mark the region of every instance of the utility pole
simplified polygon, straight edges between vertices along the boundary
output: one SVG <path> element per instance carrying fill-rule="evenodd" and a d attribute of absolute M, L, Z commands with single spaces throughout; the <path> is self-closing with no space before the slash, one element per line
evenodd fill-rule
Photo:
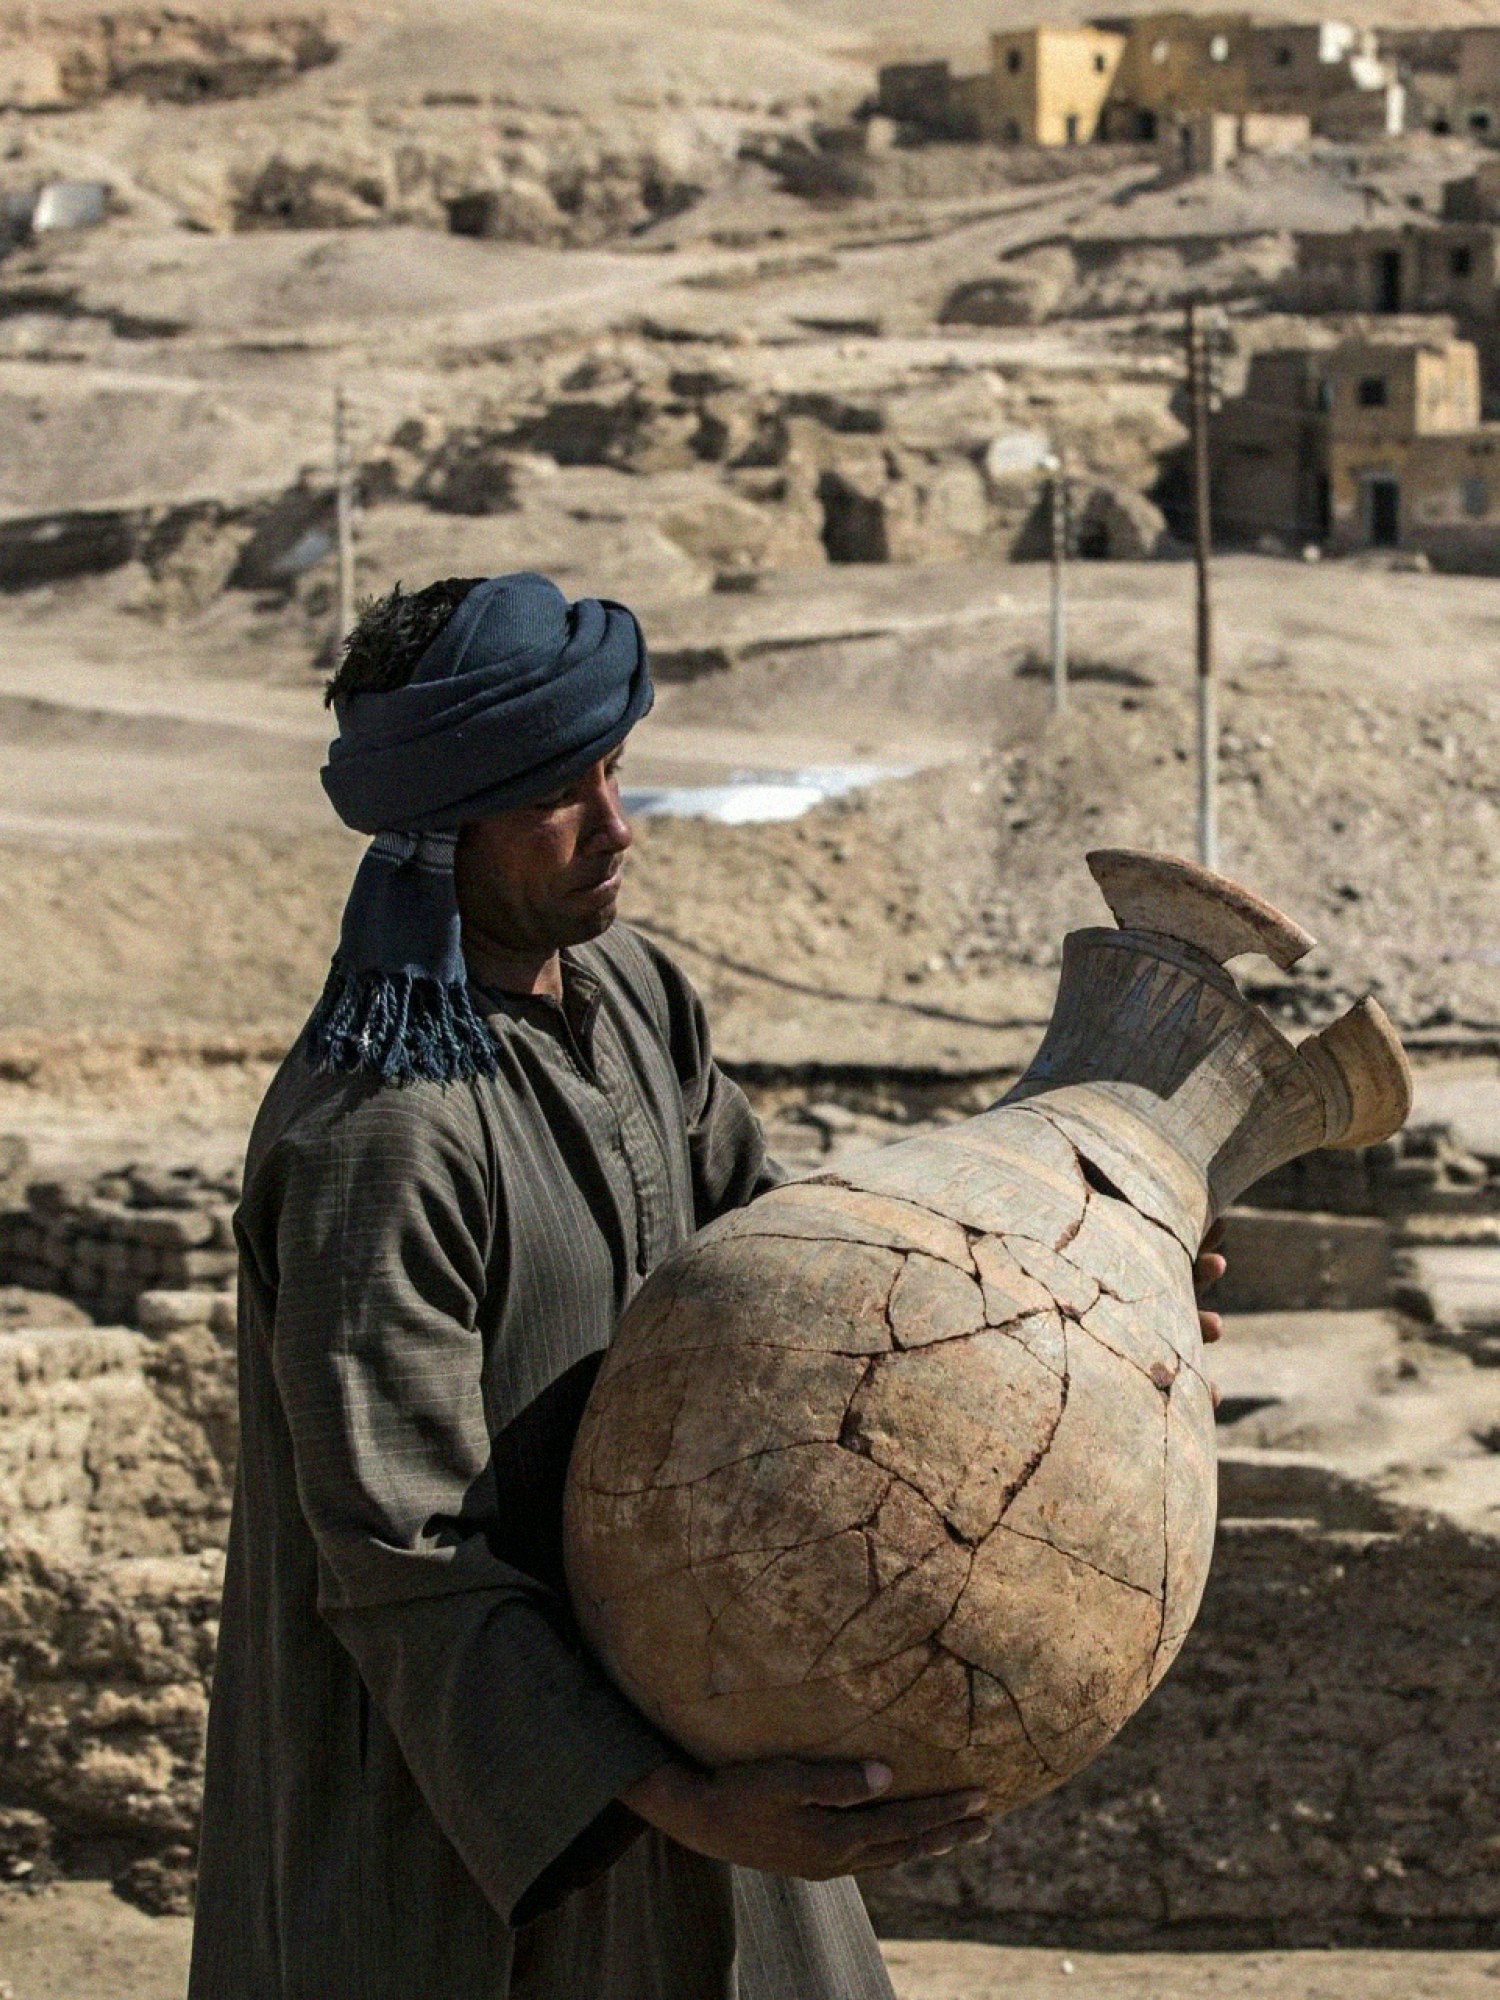
<path fill-rule="evenodd" d="M 1198 858 L 1205 868 L 1218 868 L 1217 780 L 1218 748 L 1217 693 L 1211 577 L 1212 543 L 1210 425 L 1210 365 L 1205 331 L 1198 301 L 1187 306 L 1186 335 L 1194 509 L 1194 546 L 1197 589 L 1196 608 L 1196 659 L 1198 747 Z"/>
<path fill-rule="evenodd" d="M 340 650 L 354 623 L 355 570 L 354 565 L 354 472 L 349 437 L 348 413 L 343 382 L 339 381 L 335 388 L 334 415 L 334 444 L 338 577 L 336 651 Z"/>
<path fill-rule="evenodd" d="M 1065 462 L 1060 452 L 1048 458 L 1050 501 L 1051 579 L 1050 628 L 1052 709 L 1055 714 L 1062 714 L 1067 706 L 1068 665 L 1067 598 L 1066 566 L 1068 554 L 1070 501 Z"/>

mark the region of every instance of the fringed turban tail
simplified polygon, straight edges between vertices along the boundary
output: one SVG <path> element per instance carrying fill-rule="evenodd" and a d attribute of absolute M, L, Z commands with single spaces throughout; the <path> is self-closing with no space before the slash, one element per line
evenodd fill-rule
<path fill-rule="evenodd" d="M 464 824 L 541 799 L 575 781 L 617 744 L 649 709 L 653 698 L 645 643 L 635 616 L 619 603 L 589 599 L 570 605 L 555 585 L 534 574 L 495 577 L 471 590 L 425 652 L 410 683 L 398 690 L 356 693 L 335 704 L 339 729 L 321 779 L 343 823 L 375 836 L 355 876 L 327 984 L 309 1025 L 309 1055 L 320 1070 L 369 1072 L 385 1081 L 462 1080 L 496 1073 L 496 1048 L 468 990 L 453 869 L 458 832 Z"/>

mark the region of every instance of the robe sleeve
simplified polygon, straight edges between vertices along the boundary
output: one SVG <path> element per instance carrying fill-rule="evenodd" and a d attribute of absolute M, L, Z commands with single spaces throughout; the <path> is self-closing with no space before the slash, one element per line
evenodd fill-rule
<path fill-rule="evenodd" d="M 767 1153 L 762 1129 L 741 1087 L 725 1074 L 714 1059 L 709 1025 L 702 1001 L 685 973 L 668 954 L 648 938 L 634 933 L 650 960 L 664 999 L 667 1038 L 684 1100 L 691 1163 L 696 1226 L 702 1228 L 722 1214 L 743 1206 L 792 1176 Z"/>
<path fill-rule="evenodd" d="M 539 1879 L 556 1878 L 561 1857 L 597 1843 L 618 1794 L 674 1753 L 583 1653 L 557 1594 L 496 1554 L 503 1541 L 490 1455 L 479 1310 L 489 1284 L 498 1173 L 477 1111 L 468 1093 L 424 1085 L 376 1092 L 345 1106 L 316 1131 L 284 1139 L 279 1150 L 273 1369 L 292 1443 L 300 1505 L 317 1545 L 320 1612 L 352 1657 L 438 1822 L 497 1911 L 509 1921 Z"/>

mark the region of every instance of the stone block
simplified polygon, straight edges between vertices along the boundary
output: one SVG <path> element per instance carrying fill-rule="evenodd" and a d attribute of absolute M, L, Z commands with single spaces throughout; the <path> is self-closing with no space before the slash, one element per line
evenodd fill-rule
<path fill-rule="evenodd" d="M 1490 1361 L 1489 1344 L 1500 1331 L 1500 1244 L 1428 1245 L 1407 1250 L 1399 1262 L 1400 1303 L 1416 1318 L 1437 1328 L 1440 1333 L 1473 1351 L 1476 1359 Z"/>
<path fill-rule="evenodd" d="M 161 1247 L 190 1249 L 209 1245 L 215 1237 L 215 1221 L 212 1213 L 193 1208 L 173 1208 L 135 1212 L 131 1217 L 129 1232 L 134 1242 L 153 1248 Z"/>
<path fill-rule="evenodd" d="M 1389 1301 L 1392 1278 L 1391 1232 L 1385 1221 L 1371 1217 L 1235 1208 L 1227 1214 L 1224 1250 L 1230 1269 L 1213 1298 L 1214 1306 L 1230 1312 L 1377 1308 Z"/>
<path fill-rule="evenodd" d="M 237 1253 L 232 1250 L 205 1249 L 188 1251 L 180 1259 L 181 1266 L 190 1285 L 194 1282 L 220 1284 L 232 1281 L 237 1273 Z"/>

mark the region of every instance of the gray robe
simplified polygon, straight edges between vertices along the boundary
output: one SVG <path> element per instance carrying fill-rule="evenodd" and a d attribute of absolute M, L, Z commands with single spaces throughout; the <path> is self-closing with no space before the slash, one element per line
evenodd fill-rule
<path fill-rule="evenodd" d="M 642 1275 L 712 1216 L 748 1200 L 774 1177 L 745 1098 L 712 1064 L 701 1006 L 681 973 L 646 941 L 621 927 L 565 957 L 566 1004 L 496 997 L 491 1018 L 502 1061 L 495 1083 L 397 1088 L 313 1074 L 295 1049 L 273 1083 L 252 1133 L 241 1212 L 241 1452 L 211 1716 L 190 2000 L 816 2000 L 890 2000 L 891 1990 L 854 1884 L 810 1885 L 707 1862 L 641 1825 L 616 1796 L 664 1759 L 668 1748 L 586 1656 L 568 1612 L 561 1568 L 561 1499 L 570 1444 L 600 1355 Z"/>

